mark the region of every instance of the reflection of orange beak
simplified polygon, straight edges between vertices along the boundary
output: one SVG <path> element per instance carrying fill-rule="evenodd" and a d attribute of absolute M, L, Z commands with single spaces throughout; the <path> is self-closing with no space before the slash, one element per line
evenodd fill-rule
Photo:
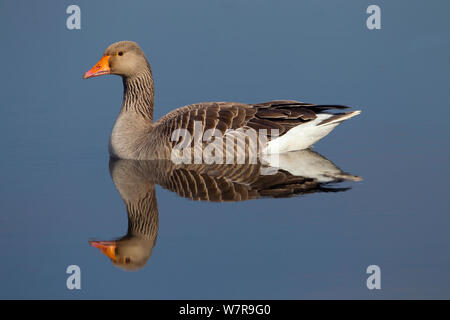
<path fill-rule="evenodd" d="M 83 78 L 86 79 L 103 75 L 108 74 L 110 74 L 109 60 L 109 56 L 103 56 L 97 64 L 84 74 Z"/>
<path fill-rule="evenodd" d="M 116 241 L 89 241 L 90 245 L 99 249 L 107 256 L 108 256 L 111 260 L 116 261 L 116 256 L 115 252 L 116 246 Z"/>

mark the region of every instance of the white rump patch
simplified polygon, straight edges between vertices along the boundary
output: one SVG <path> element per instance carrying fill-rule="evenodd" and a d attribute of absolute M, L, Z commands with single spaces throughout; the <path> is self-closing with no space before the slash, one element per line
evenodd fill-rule
<path fill-rule="evenodd" d="M 318 114 L 316 119 L 299 125 L 291 129 L 282 136 L 271 141 L 267 144 L 267 148 L 262 152 L 264 153 L 273 154 L 306 149 L 310 147 L 318 141 L 327 135 L 337 126 L 343 121 L 359 114 L 361 111 L 353 111 L 355 112 L 350 112 L 343 116 L 324 124 L 319 124 L 332 117 L 337 116 L 334 114 L 330 114 L 324 113 Z"/>

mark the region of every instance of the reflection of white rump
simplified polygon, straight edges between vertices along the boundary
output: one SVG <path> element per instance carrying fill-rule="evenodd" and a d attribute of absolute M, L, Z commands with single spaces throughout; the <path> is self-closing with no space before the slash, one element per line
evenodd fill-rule
<path fill-rule="evenodd" d="M 315 179 L 319 182 L 324 183 L 341 180 L 361 181 L 360 177 L 351 175 L 344 172 L 327 159 L 315 152 L 309 149 L 296 151 L 283 153 L 284 154 L 276 154 L 276 160 L 279 163 L 271 162 L 273 159 L 271 154 L 266 154 L 261 157 L 263 163 L 275 168 L 284 170 L 295 176 L 302 176 Z"/>

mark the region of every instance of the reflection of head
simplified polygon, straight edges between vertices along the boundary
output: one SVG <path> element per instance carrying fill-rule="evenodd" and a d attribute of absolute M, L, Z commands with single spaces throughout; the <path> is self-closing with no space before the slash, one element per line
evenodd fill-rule
<path fill-rule="evenodd" d="M 114 265 L 128 271 L 134 271 L 143 267 L 152 254 L 152 250 L 156 242 L 158 231 L 158 211 L 154 183 L 149 176 L 149 167 L 144 162 L 136 161 L 118 160 L 110 159 L 110 172 L 116 187 L 125 203 L 128 216 L 128 230 L 126 235 L 118 240 L 110 241 L 89 241 L 91 245 L 99 249 L 103 253 L 108 256 Z"/>
<path fill-rule="evenodd" d="M 100 249 L 105 255 L 109 257 L 113 264 L 125 270 L 132 271 L 138 270 L 144 266 L 151 255 L 154 246 L 156 242 L 158 230 L 158 213 L 154 187 L 152 187 L 149 192 L 139 201 L 132 203 L 126 203 L 128 216 L 128 230 L 127 235 L 120 239 L 112 241 L 90 241 L 91 245 Z"/>
<path fill-rule="evenodd" d="M 155 240 L 147 237 L 131 236 L 126 235 L 124 238 L 114 241 L 90 241 L 91 245 L 99 249 L 107 256 L 108 256 L 114 265 L 126 271 L 135 271 L 144 267 L 151 255 Z"/>

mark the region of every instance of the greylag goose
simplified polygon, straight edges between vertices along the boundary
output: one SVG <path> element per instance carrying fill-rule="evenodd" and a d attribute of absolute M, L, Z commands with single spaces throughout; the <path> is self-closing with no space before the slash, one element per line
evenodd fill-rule
<path fill-rule="evenodd" d="M 344 172 L 327 159 L 310 149 L 281 154 L 278 168 L 270 175 L 265 174 L 266 164 L 197 164 L 175 164 L 170 160 L 159 160 L 141 161 L 110 158 L 110 174 L 117 189 L 125 204 L 128 216 L 128 231 L 126 235 L 116 240 L 110 241 L 90 241 L 89 243 L 110 258 L 113 264 L 125 270 L 133 271 L 142 268 L 150 257 L 157 238 L 158 230 L 158 209 L 155 188 L 156 184 L 185 198 L 201 201 L 226 202 L 241 201 L 263 198 L 283 198 L 321 192 L 339 192 L 348 190 L 348 188 L 330 186 L 330 183 L 338 183 L 347 180 L 358 181 L 362 178 Z"/>
<path fill-rule="evenodd" d="M 308 148 L 332 131 L 341 122 L 360 113 L 360 111 L 341 112 L 348 107 L 339 105 L 319 105 L 289 100 L 282 100 L 253 104 L 248 104 L 233 102 L 205 102 L 181 107 L 167 114 L 157 121 L 153 122 L 154 88 L 151 68 L 142 50 L 137 43 L 130 41 L 120 41 L 109 46 L 98 63 L 83 75 L 85 79 L 113 73 L 122 77 L 124 90 L 122 109 L 117 118 L 110 137 L 109 150 L 112 157 L 137 160 L 168 159 L 173 157 L 173 150 L 180 144 L 174 135 L 176 129 L 182 129 L 193 135 L 198 123 L 201 134 L 209 131 L 220 132 L 224 137 L 231 131 L 235 132 L 241 129 L 250 129 L 260 132 L 267 132 L 267 137 L 256 151 L 259 154 L 276 154 Z M 203 150 L 211 139 L 202 138 L 199 145 Z M 194 144 L 195 138 L 188 141 Z M 334 113 L 329 111 L 339 111 Z"/>

